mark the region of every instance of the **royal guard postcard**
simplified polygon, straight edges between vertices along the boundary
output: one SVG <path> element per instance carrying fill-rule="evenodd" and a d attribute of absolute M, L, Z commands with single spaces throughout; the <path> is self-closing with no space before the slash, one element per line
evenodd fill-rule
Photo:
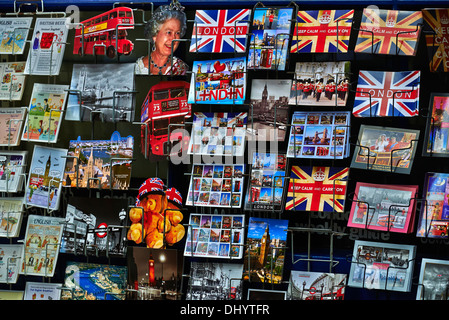
<path fill-rule="evenodd" d="M 200 61 L 194 61 L 192 69 L 192 74 L 189 94 L 188 103 L 195 104 L 243 104 L 245 100 L 247 83 L 246 58 L 234 58 Z"/>
<path fill-rule="evenodd" d="M 382 231 L 404 233 L 408 233 L 412 232 L 414 226 L 416 205 L 415 199 L 418 192 L 419 186 L 415 185 L 388 185 L 357 182 L 352 202 L 351 210 L 348 221 L 348 226 L 352 227 Z"/>
<path fill-rule="evenodd" d="M 291 171 L 285 208 L 286 210 L 297 211 L 335 212 L 343 212 L 345 204 L 345 200 L 349 175 L 349 168 L 340 167 L 308 166 L 292 166 Z"/>
<path fill-rule="evenodd" d="M 188 195 L 185 205 L 190 206 L 220 207 L 235 208 L 240 208 L 242 204 L 244 178 L 245 168 L 245 164 L 194 164 L 192 167 L 192 174 L 188 191 Z"/>
<path fill-rule="evenodd" d="M 14 55 L 19 54 L 23 54 L 26 44 L 33 19 L 33 17 L 0 17 L 0 33 L 2 37 L 0 41 L 0 54 L 10 54 Z"/>
<path fill-rule="evenodd" d="M 354 10 L 311 10 L 309 11 L 298 11 L 296 22 L 293 33 L 292 43 L 290 53 L 347 53 L 353 20 Z"/>
<path fill-rule="evenodd" d="M 252 79 L 250 103 L 251 103 L 251 113 L 252 117 L 251 124 L 247 126 L 247 139 L 255 141 L 284 141 L 286 135 L 289 115 L 289 108 L 288 101 L 290 94 L 291 80 L 287 79 Z"/>
<path fill-rule="evenodd" d="M 449 234 L 448 232 L 449 220 L 449 173 L 426 172 L 425 178 L 423 196 L 425 200 L 419 217 L 416 236 L 418 237 L 433 238 L 447 239 Z"/>
<path fill-rule="evenodd" d="M 184 255 L 193 257 L 210 258 L 241 259 L 243 255 L 243 250 L 245 230 L 245 215 L 226 215 L 191 213 L 187 237 L 184 251 Z"/>
<path fill-rule="evenodd" d="M 319 112 L 297 111 L 293 113 L 288 144 L 287 158 L 305 158 L 328 159 L 342 159 L 349 156 L 350 147 L 349 144 L 350 112 L 346 111 L 338 112 Z"/>
<path fill-rule="evenodd" d="M 251 164 L 250 182 L 248 185 L 245 204 L 245 209 L 251 211 L 271 211 L 278 212 L 283 210 L 282 204 L 284 200 L 284 188 L 286 180 L 285 177 L 287 159 L 285 154 L 271 153 L 253 152 Z"/>
<path fill-rule="evenodd" d="M 58 138 L 63 118 L 63 114 L 65 110 L 69 86 L 67 85 L 62 85 L 38 83 L 34 83 L 32 95 L 28 109 L 21 140 L 26 141 L 56 143 Z"/>
<path fill-rule="evenodd" d="M 346 106 L 350 87 L 350 61 L 340 61 L 338 62 L 297 62 L 296 64 L 293 82 L 291 88 L 289 102 L 290 105 L 331 106 L 340 107 Z"/>
<path fill-rule="evenodd" d="M 354 52 L 377 54 L 398 55 L 414 56 L 417 50 L 419 38 L 423 22 L 423 16 L 421 11 L 405 11 L 365 8 L 363 11 L 362 19 Z"/>
<path fill-rule="evenodd" d="M 423 156 L 449 157 L 449 143 L 448 145 L 449 137 L 449 93 L 431 93 L 429 105 L 431 116 L 427 118 L 426 131 L 424 141 Z"/>
<path fill-rule="evenodd" d="M 190 52 L 223 53 L 236 52 L 241 53 L 247 51 L 247 42 L 251 11 L 250 9 L 220 9 L 218 10 L 196 10 L 190 46 Z"/>
<path fill-rule="evenodd" d="M 357 86 L 352 114 L 356 117 L 413 117 L 419 115 L 419 101 L 420 81 L 421 71 L 402 71 L 398 72 L 384 71 L 370 71 L 360 70 L 359 73 Z"/>
<path fill-rule="evenodd" d="M 196 112 L 194 115 L 192 129 L 189 144 L 188 154 L 198 155 L 219 156 L 243 156 L 245 151 L 245 140 L 247 128 L 247 118 L 248 114 L 246 112 L 238 113 L 234 113 L 220 112 L 216 113 L 204 112 Z"/>
<path fill-rule="evenodd" d="M 66 163 L 64 173 L 63 186 L 72 187 L 127 190 L 130 183 L 134 141 L 133 136 L 121 137 L 119 132 L 115 130 L 110 139 L 88 140 L 83 140 L 79 136 L 77 140 L 71 140 L 69 144 Z"/>
<path fill-rule="evenodd" d="M 303 271 L 292 270 L 290 276 L 289 283 L 289 287 L 287 291 L 287 300 L 344 300 L 345 292 L 347 281 L 347 274 Z"/>
<path fill-rule="evenodd" d="M 449 8 L 436 8 L 434 9 L 424 9 L 422 10 L 424 22 L 424 28 L 432 30 L 433 31 L 425 34 L 425 40 L 428 51 L 429 59 L 429 67 L 431 72 L 449 72 Z"/>
<path fill-rule="evenodd" d="M 350 272 L 348 278 L 348 286 L 352 287 L 370 289 L 385 290 L 403 292 L 410 292 L 412 285 L 414 267 L 414 263 L 416 255 L 416 246 L 399 244 L 356 240 L 354 245 Z"/>
<path fill-rule="evenodd" d="M 248 69 L 271 70 L 277 70 L 282 71 L 286 70 L 289 47 L 289 43 L 291 35 L 291 29 L 293 9 L 288 7 L 282 8 L 264 8 L 256 8 L 254 11 L 251 29 L 251 38 L 248 51 Z"/>
<path fill-rule="evenodd" d="M 366 125 L 361 124 L 358 137 L 350 167 L 353 168 L 405 174 L 410 174 L 415 156 L 420 132 L 420 130 L 385 127 Z"/>

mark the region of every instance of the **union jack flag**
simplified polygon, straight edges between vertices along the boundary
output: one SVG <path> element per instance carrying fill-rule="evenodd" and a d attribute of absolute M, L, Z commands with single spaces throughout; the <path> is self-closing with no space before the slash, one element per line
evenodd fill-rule
<path fill-rule="evenodd" d="M 343 212 L 345 203 L 347 180 L 348 182 L 349 168 L 327 167 L 317 166 L 311 167 L 307 167 L 292 166 L 286 204 L 286 210 L 300 211 Z"/>
<path fill-rule="evenodd" d="M 290 53 L 312 53 L 339 52 L 347 52 L 351 31 L 352 21 L 354 10 L 317 10 L 313 11 L 299 11 L 297 15 L 297 20 L 292 41 Z"/>
<path fill-rule="evenodd" d="M 427 27 L 431 29 L 434 33 L 427 34 L 425 35 L 426 43 L 431 60 L 429 64 L 431 72 L 449 72 L 449 21 L 449 9 L 445 8 L 440 9 L 426 9 L 422 10 L 425 23 Z"/>
<path fill-rule="evenodd" d="M 419 115 L 419 97 L 420 71 L 387 72 L 381 71 L 360 71 L 358 81 L 352 114 L 356 117 L 378 117 L 395 116 L 411 117 Z"/>
<path fill-rule="evenodd" d="M 196 10 L 194 26 L 191 39 L 190 52 L 214 52 L 218 53 L 231 52 L 246 52 L 247 35 L 249 26 L 249 18 L 251 13 L 251 9 L 233 9 L 229 10 Z"/>
<path fill-rule="evenodd" d="M 422 22 L 423 21 L 421 11 L 408 11 L 384 10 L 365 8 L 364 11 L 356 45 L 354 51 L 359 52 L 379 54 L 406 55 L 410 56 L 415 55 Z"/>

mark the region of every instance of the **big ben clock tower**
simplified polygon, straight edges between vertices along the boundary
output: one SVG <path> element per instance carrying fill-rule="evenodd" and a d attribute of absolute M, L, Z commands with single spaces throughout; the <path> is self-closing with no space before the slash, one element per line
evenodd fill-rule
<path fill-rule="evenodd" d="M 261 245 L 259 258 L 259 262 L 262 267 L 266 264 L 267 258 L 269 251 L 270 240 L 269 229 L 269 225 L 267 224 L 264 234 L 261 239 Z"/>

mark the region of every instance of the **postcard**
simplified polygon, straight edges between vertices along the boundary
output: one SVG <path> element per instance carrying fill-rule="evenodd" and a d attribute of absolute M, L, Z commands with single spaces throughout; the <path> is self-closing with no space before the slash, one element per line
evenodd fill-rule
<path fill-rule="evenodd" d="M 288 142 L 287 157 L 292 158 L 338 159 L 349 157 L 350 147 L 349 143 L 350 125 L 350 112 L 325 112 L 327 111 L 319 112 L 295 111 L 292 116 L 292 122 L 290 128 L 290 134 Z"/>
<path fill-rule="evenodd" d="M 387 172 L 391 172 L 405 174 L 410 174 L 418 143 L 420 130 L 396 128 L 365 125 L 361 124 L 360 128 L 358 138 L 351 164 L 351 168 L 355 168 Z"/>
<path fill-rule="evenodd" d="M 287 291 L 287 299 L 296 300 L 344 300 L 347 279 L 348 275 L 346 274 L 320 272 L 302 271 L 292 270 L 290 275 L 289 284 L 289 288 Z"/>
<path fill-rule="evenodd" d="M 415 185 L 391 185 L 357 182 L 347 226 L 352 227 L 403 233 L 409 233 L 413 231 L 415 217 L 416 203 L 415 199 L 418 192 L 419 186 Z"/>
<path fill-rule="evenodd" d="M 184 251 L 184 255 L 194 257 L 207 258 L 242 259 L 244 249 L 245 215 L 227 215 L 191 213 L 190 218 L 187 237 Z"/>
<path fill-rule="evenodd" d="M 30 300 L 34 301 L 43 300 L 49 301 L 60 300 L 61 293 L 61 289 L 64 285 L 61 283 L 55 283 L 33 282 L 27 281 L 25 287 L 25 291 L 24 295 L 23 300 Z"/>
<path fill-rule="evenodd" d="M 0 108 L 0 146 L 16 146 L 20 144 L 22 131 L 26 117 L 27 109 L 26 107 L 20 107 L 18 108 Z"/>
<path fill-rule="evenodd" d="M 419 273 L 419 280 L 417 288 L 416 300 L 446 300 L 447 298 L 449 267 L 449 261 L 439 259 L 423 258 L 421 261 L 421 265 Z"/>
<path fill-rule="evenodd" d="M 26 163 L 28 151 L 0 151 L 0 192 L 12 192 L 14 193 L 22 190 L 25 179 L 25 175 L 27 162 Z"/>
<path fill-rule="evenodd" d="M 244 178 L 245 168 L 245 164 L 232 164 L 228 165 L 224 164 L 192 164 L 192 173 L 186 201 L 186 206 L 226 207 L 231 208 L 240 208 L 242 204 Z"/>
<path fill-rule="evenodd" d="M 26 44 L 33 19 L 32 17 L 0 17 L 0 34 L 2 34 L 2 38 L 0 44 L 0 54 L 23 54 Z"/>
<path fill-rule="evenodd" d="M 23 248 L 23 244 L 1 244 L 0 247 L 1 256 L 0 257 L 0 283 L 13 284 L 17 283 L 22 261 Z"/>
<path fill-rule="evenodd" d="M 285 208 L 286 210 L 299 211 L 342 212 L 344 211 L 345 202 L 349 172 L 349 168 L 338 167 L 310 166 L 292 166 L 291 171 Z"/>
<path fill-rule="evenodd" d="M 0 77 L 1 81 L 0 88 L 0 100 L 18 101 L 22 99 L 23 94 L 25 87 L 25 83 L 26 77 L 24 74 L 25 62 L 9 62 L 5 63 L 0 63 Z"/>
<path fill-rule="evenodd" d="M 31 97 L 22 136 L 22 141 L 28 141 L 52 143 L 56 143 L 59 133 L 67 100 L 67 91 L 70 87 L 67 85 L 59 85 L 35 83 L 33 87 L 32 97 Z"/>
<path fill-rule="evenodd" d="M 4 237 L 9 238 L 18 237 L 20 233 L 24 214 L 23 197 L 2 197 L 0 200 L 0 222 L 1 220 L 0 229 L 0 237 Z"/>
<path fill-rule="evenodd" d="M 446 31 L 449 24 L 449 8 L 426 8 L 422 10 L 425 30 L 430 30 L 432 31 L 424 34 L 425 41 L 427 48 L 429 60 L 429 68 L 431 72 L 449 72 L 449 33 Z"/>
<path fill-rule="evenodd" d="M 291 26 L 292 22 L 293 8 L 287 7 L 281 7 L 275 8 L 263 7 L 261 8 L 255 8 L 250 32 L 251 37 L 248 52 L 248 69 L 271 70 L 277 70 L 281 71 L 286 70 L 289 47 L 289 42 L 291 35 Z"/>
<path fill-rule="evenodd" d="M 290 52 L 293 53 L 326 53 L 339 52 L 344 53 L 348 51 L 349 44 L 353 20 L 354 10 L 310 10 L 306 11 L 298 11 L 296 19 Z"/>
<path fill-rule="evenodd" d="M 449 139 L 449 93 L 431 93 L 430 96 L 429 107 L 430 117 L 427 118 L 426 130 L 424 139 L 423 156 L 445 157 L 449 156 L 449 147 L 448 143 Z"/>

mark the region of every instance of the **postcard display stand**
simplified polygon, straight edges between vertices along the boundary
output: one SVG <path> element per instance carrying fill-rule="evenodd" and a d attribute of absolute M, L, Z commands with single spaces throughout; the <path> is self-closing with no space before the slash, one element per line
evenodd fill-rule
<path fill-rule="evenodd" d="M 305 9 L 293 2 L 271 8 L 259 3 L 243 8 L 212 8 L 192 9 L 186 0 L 187 30 L 170 56 L 172 65 L 179 56 L 190 68 L 183 74 L 151 75 L 137 72 L 139 58 L 154 50 L 142 35 L 146 22 L 153 14 L 153 4 L 99 5 L 98 11 L 81 11 L 81 23 L 65 12 L 43 11 L 44 4 L 22 3 L 0 18 L 3 37 L 0 44 L 2 83 L 0 173 L 1 210 L 0 247 L 4 255 L 0 265 L 0 295 L 11 297 L 12 292 L 22 299 L 170 299 L 174 300 L 331 299 L 447 299 L 447 285 L 438 292 L 428 291 L 447 264 L 449 173 L 444 162 L 448 154 L 448 36 L 440 31 L 449 25 L 449 9 L 367 8 L 362 4 L 330 11 L 320 6 Z M 96 29 L 94 16 L 120 36 L 120 41 L 104 40 L 110 36 Z M 89 291 L 85 276 L 95 280 L 101 290 Z M 100 19 L 108 13 L 109 21 Z"/>

